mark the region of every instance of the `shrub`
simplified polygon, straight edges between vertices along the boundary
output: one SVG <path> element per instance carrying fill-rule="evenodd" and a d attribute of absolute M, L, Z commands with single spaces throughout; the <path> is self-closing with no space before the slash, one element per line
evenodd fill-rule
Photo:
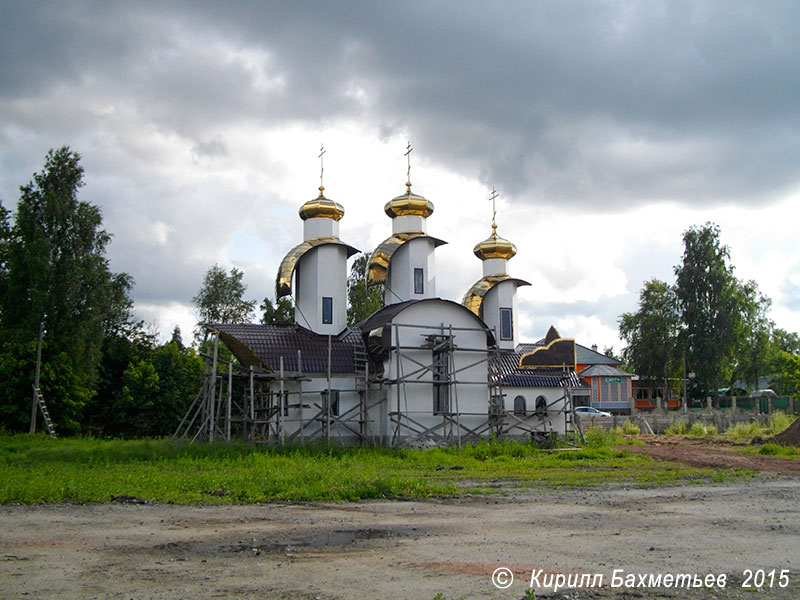
<path fill-rule="evenodd" d="M 726 430 L 725 435 L 731 439 L 739 441 L 751 438 L 760 434 L 761 431 L 759 421 L 752 421 L 747 423 L 737 423 Z"/>
<path fill-rule="evenodd" d="M 669 435 L 685 435 L 689 430 L 688 423 L 684 420 L 673 421 L 665 430 L 665 433 Z"/>
<path fill-rule="evenodd" d="M 623 441 L 621 440 L 622 430 L 618 427 L 607 430 L 601 427 L 590 427 L 584 434 L 587 447 L 598 448 L 618 445 Z"/>
<path fill-rule="evenodd" d="M 622 433 L 628 435 L 636 435 L 641 434 L 640 427 L 631 421 L 626 419 L 622 426 Z"/>
<path fill-rule="evenodd" d="M 770 435 L 775 435 L 782 432 L 792 424 L 797 417 L 794 415 L 788 415 L 782 411 L 777 411 L 772 413 L 769 419 L 767 433 Z"/>
<path fill-rule="evenodd" d="M 707 435 L 707 428 L 699 421 L 695 421 L 691 426 L 688 431 L 688 435 L 693 436 L 701 437 Z"/>

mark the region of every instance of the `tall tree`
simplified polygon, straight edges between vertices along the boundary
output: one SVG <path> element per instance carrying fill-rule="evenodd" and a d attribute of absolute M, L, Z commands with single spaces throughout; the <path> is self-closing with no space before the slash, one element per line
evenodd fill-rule
<path fill-rule="evenodd" d="M 633 313 L 624 313 L 619 320 L 619 334 L 628 343 L 623 353 L 626 365 L 642 378 L 653 383 L 663 378 L 665 391 L 670 389 L 668 382 L 670 363 L 677 355 L 677 342 L 680 323 L 675 292 L 671 286 L 657 279 L 646 282 L 640 293 L 638 310 Z"/>
<path fill-rule="evenodd" d="M 181 330 L 179 325 L 175 325 L 171 336 L 170 343 L 174 343 L 180 352 L 184 352 L 186 348 L 183 342 L 182 337 Z"/>
<path fill-rule="evenodd" d="M 205 273 L 201 288 L 193 299 L 199 318 L 199 324 L 195 333 L 198 340 L 203 339 L 204 333 L 201 323 L 241 323 L 250 321 L 256 304 L 256 300 L 244 300 L 244 296 L 247 286 L 242 282 L 244 273 L 235 267 L 232 268 L 230 274 L 223 268 L 216 264 Z"/>
<path fill-rule="evenodd" d="M 273 304 L 270 298 L 266 297 L 260 306 L 262 312 L 261 323 L 270 325 L 273 324 L 291 324 L 295 322 L 295 309 L 290 297 L 284 297 L 279 299 Z"/>
<path fill-rule="evenodd" d="M 686 350 L 689 368 L 696 373 L 696 380 L 701 392 L 714 394 L 722 382 L 729 381 L 732 374 L 732 358 L 740 328 L 740 306 L 737 280 L 729 263 L 729 249 L 720 242 L 720 231 L 717 225 L 706 222 L 705 226 L 693 227 L 683 233 L 684 251 L 682 263 L 675 267 L 676 281 L 676 295 L 683 324 L 682 343 Z"/>
<path fill-rule="evenodd" d="M 347 295 L 348 299 L 347 316 L 348 325 L 354 325 L 364 320 L 383 306 L 383 284 L 372 286 L 368 285 L 367 270 L 370 255 L 362 253 L 353 261 L 347 281 Z"/>
<path fill-rule="evenodd" d="M 7 283 L 8 267 L 8 252 L 11 235 L 11 228 L 9 220 L 10 214 L 0 201 L 0 298 L 4 297 Z M 2 322 L 2 313 L 0 312 L 0 324 Z M 0 311 L 2 310 L 2 303 L 0 303 Z"/>
<path fill-rule="evenodd" d="M 74 428 L 80 420 L 80 413 L 94 386 L 103 337 L 109 332 L 124 326 L 129 319 L 132 305 L 129 295 L 133 280 L 125 273 L 111 273 L 105 254 L 111 236 L 102 228 L 102 217 L 99 208 L 78 198 L 78 191 L 83 185 L 83 171 L 78 154 L 65 147 L 48 151 L 42 171 L 33 175 L 32 181 L 22 187 L 13 224 L 6 233 L 5 252 L 6 281 L 0 296 L 0 328 L 3 334 L 3 355 L 16 356 L 28 365 L 15 381 L 19 389 L 6 385 L 0 392 L 0 400 L 9 419 L 4 421 L 13 429 L 20 428 L 29 418 L 30 383 L 33 379 L 32 363 L 26 357 L 37 337 L 40 321 L 46 321 L 46 333 L 43 351 L 43 378 L 41 387 L 57 425 Z M 15 411 L 10 405 L 19 405 Z"/>
<path fill-rule="evenodd" d="M 740 312 L 736 344 L 734 355 L 734 378 L 742 378 L 750 388 L 755 389 L 759 387 L 759 378 L 765 375 L 774 361 L 775 346 L 772 342 L 772 332 L 774 325 L 768 317 L 768 313 L 771 306 L 771 299 L 763 295 L 759 290 L 755 280 L 738 284 L 738 301 Z"/>
<path fill-rule="evenodd" d="M 800 335 L 796 332 L 789 332 L 781 328 L 775 327 L 772 332 L 772 344 L 778 349 L 788 353 L 800 355 Z"/>

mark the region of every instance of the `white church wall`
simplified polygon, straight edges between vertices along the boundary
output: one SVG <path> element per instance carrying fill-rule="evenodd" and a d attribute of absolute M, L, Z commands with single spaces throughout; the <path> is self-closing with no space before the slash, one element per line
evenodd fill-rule
<path fill-rule="evenodd" d="M 288 407 L 283 414 L 283 428 L 287 438 L 302 429 L 306 438 L 320 430 L 321 422 L 320 417 L 324 418 L 325 399 L 327 395 L 328 383 L 326 374 L 307 374 L 307 380 L 300 385 L 295 381 L 289 380 L 284 388 L 288 395 Z M 356 382 L 353 376 L 336 375 L 331 377 L 330 389 L 334 398 L 338 395 L 338 415 L 331 404 L 332 416 L 340 416 L 346 420 L 358 420 L 359 395 L 356 391 Z M 358 436 L 331 418 L 331 438 L 349 440 L 356 444 Z M 271 392 L 278 393 L 280 388 L 274 383 Z M 348 423 L 354 430 L 358 432 L 358 423 Z"/>
<path fill-rule="evenodd" d="M 347 251 L 345 247 L 337 244 L 326 244 L 312 249 L 301 258 L 295 271 L 297 308 L 295 312 L 295 321 L 302 326 L 322 335 L 337 335 L 346 328 L 346 273 Z M 323 297 L 333 298 L 332 323 L 323 323 Z"/>
<path fill-rule="evenodd" d="M 336 219 L 318 217 L 306 219 L 303 223 L 304 240 L 307 240 L 324 237 L 339 237 L 339 223 Z"/>
<path fill-rule="evenodd" d="M 426 219 L 421 216 L 413 215 L 396 216 L 392 220 L 392 232 L 394 233 L 420 231 L 424 233 L 427 233 Z"/>
<path fill-rule="evenodd" d="M 409 241 L 402 245 L 394 254 L 391 261 L 386 282 L 385 299 L 386 304 L 393 304 L 409 300 L 417 300 L 436 297 L 435 274 L 434 243 L 431 239 L 417 238 Z M 417 267 L 423 269 L 423 286 L 422 293 L 416 293 L 414 271 Z"/>
<path fill-rule="evenodd" d="M 483 320 L 494 333 L 499 347 L 504 350 L 513 350 L 518 345 L 516 283 L 509 281 L 503 281 L 493 287 L 484 297 L 481 309 Z M 512 312 L 512 335 L 510 339 L 502 339 L 500 325 L 500 308 L 510 308 Z"/>
<path fill-rule="evenodd" d="M 521 396 L 525 401 L 525 415 L 519 414 L 514 415 L 530 427 L 534 427 L 538 430 L 547 431 L 551 430 L 563 436 L 565 432 L 566 424 L 564 411 L 567 404 L 564 388 L 558 387 L 551 388 L 543 387 L 503 387 L 504 397 L 504 406 L 506 411 L 514 413 L 516 399 Z M 516 419 L 506 416 L 506 424 L 510 429 L 509 436 L 528 435 Z M 548 407 L 544 414 L 540 415 L 536 413 L 536 401 L 541 397 L 545 397 Z M 544 428 L 539 424 L 543 422 Z"/>
<path fill-rule="evenodd" d="M 483 275 L 486 276 L 497 274 L 503 274 L 507 273 L 507 259 L 495 258 L 493 259 L 485 259 L 482 261 L 483 265 Z"/>
<path fill-rule="evenodd" d="M 443 422 L 442 416 L 434 412 L 434 398 L 435 378 L 431 368 L 434 359 L 433 350 L 421 347 L 427 343 L 426 335 L 452 334 L 456 348 L 451 357 L 452 362 L 447 369 L 455 383 L 449 386 L 449 412 L 459 411 L 459 422 L 473 430 L 487 421 L 488 407 L 488 371 L 486 359 L 486 333 L 468 312 L 444 301 L 431 301 L 412 305 L 395 317 L 394 322 L 397 326 L 392 328 L 392 344 L 400 346 L 399 360 L 395 353 L 386 361 L 384 371 L 388 380 L 404 379 L 405 383 L 389 386 L 387 395 L 388 411 L 406 414 L 417 423 L 416 428 L 435 427 Z M 414 433 L 401 429 L 401 438 L 413 437 Z M 434 432 L 440 436 L 447 433 L 440 428 Z M 454 440 L 457 433 L 454 429 L 452 435 Z M 467 432 L 462 430 L 461 435 L 466 436 Z"/>

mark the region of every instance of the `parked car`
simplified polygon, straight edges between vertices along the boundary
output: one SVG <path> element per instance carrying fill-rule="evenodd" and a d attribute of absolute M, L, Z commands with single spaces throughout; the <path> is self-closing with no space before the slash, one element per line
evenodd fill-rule
<path fill-rule="evenodd" d="M 574 411 L 577 415 L 589 417 L 609 417 L 613 416 L 610 413 L 598 410 L 592 407 L 583 406 L 579 407 L 575 407 Z"/>
<path fill-rule="evenodd" d="M 768 397 L 773 398 L 777 398 L 777 393 L 770 389 L 763 389 L 761 390 L 756 390 L 750 393 L 749 396 L 751 398 L 766 398 Z"/>

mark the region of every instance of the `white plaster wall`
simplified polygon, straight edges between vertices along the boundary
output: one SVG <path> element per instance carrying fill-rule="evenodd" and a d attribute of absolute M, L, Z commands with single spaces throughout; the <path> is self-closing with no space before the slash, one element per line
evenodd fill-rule
<path fill-rule="evenodd" d="M 385 292 L 385 304 L 392 304 L 410 300 L 416 300 L 436 297 L 435 280 L 435 246 L 433 240 L 424 238 L 417 238 L 409 241 L 402 245 L 394 254 L 391 259 L 387 277 L 387 288 Z M 424 294 L 414 294 L 414 268 L 423 268 L 425 277 Z"/>
<path fill-rule="evenodd" d="M 339 237 L 339 222 L 333 219 L 327 218 L 312 218 L 305 220 L 303 226 L 304 240 L 308 240 L 323 237 Z"/>
<path fill-rule="evenodd" d="M 562 388 L 503 387 L 503 391 L 505 395 L 504 402 L 505 410 L 513 413 L 514 407 L 514 400 L 519 394 L 526 398 L 526 408 L 527 416 L 522 420 L 530 427 L 534 427 L 538 430 L 547 431 L 551 430 L 563 436 L 565 432 L 565 416 L 563 411 L 568 402 L 564 398 L 566 391 Z M 534 414 L 536 407 L 536 399 L 540 396 L 545 396 L 549 405 L 547 413 L 543 418 Z M 516 420 L 507 416 L 506 423 L 510 428 L 509 435 L 527 435 Z M 543 422 L 544 428 L 539 424 Z"/>
<path fill-rule="evenodd" d="M 493 287 L 484 297 L 481 310 L 483 320 L 494 333 L 499 347 L 505 350 L 514 350 L 518 344 L 518 328 L 517 323 L 518 319 L 517 298 L 517 285 L 511 281 L 503 281 Z M 512 326 L 513 340 L 500 340 L 500 308 L 512 308 Z"/>
<path fill-rule="evenodd" d="M 289 392 L 289 406 L 288 415 L 283 416 L 283 429 L 287 437 L 303 428 L 304 437 L 308 438 L 320 430 L 320 421 L 315 420 L 319 415 L 323 405 L 321 392 L 328 389 L 327 374 L 308 374 L 309 381 L 304 381 L 301 387 L 296 381 L 288 381 L 284 389 Z M 355 379 L 351 376 L 333 375 L 331 379 L 331 390 L 339 390 L 339 414 L 344 415 L 349 410 L 358 406 L 359 402 Z M 350 443 L 356 443 L 359 439 L 353 432 L 331 420 L 331 440 L 341 438 Z M 358 408 L 346 416 L 347 420 L 359 420 Z M 280 389 L 278 383 L 274 381 L 271 391 L 277 393 Z M 358 432 L 358 423 L 348 423 L 354 430 Z"/>
<path fill-rule="evenodd" d="M 296 303 L 299 310 L 295 310 L 295 321 L 302 326 L 320 334 L 336 335 L 346 328 L 346 273 L 347 251 L 344 246 L 333 244 L 326 244 L 309 250 L 300 260 L 295 271 L 296 295 Z M 322 324 L 322 297 L 333 297 L 333 323 L 329 324 Z"/>
<path fill-rule="evenodd" d="M 392 233 L 419 231 L 426 232 L 426 218 L 419 216 L 408 215 L 406 216 L 394 217 L 392 220 Z"/>
<path fill-rule="evenodd" d="M 434 300 L 412 305 L 395 317 L 394 322 L 402 326 L 392 331 L 393 344 L 398 344 L 402 347 L 399 364 L 395 352 L 385 364 L 384 371 L 387 379 L 395 379 L 399 376 L 409 378 L 405 385 L 388 385 L 387 394 L 388 411 L 406 413 L 423 428 L 432 427 L 442 423 L 442 416 L 433 414 L 433 374 L 419 365 L 429 366 L 432 362 L 432 350 L 419 347 L 426 342 L 425 335 L 442 332 L 441 325 L 466 328 L 471 330 L 453 330 L 454 341 L 458 349 L 453 354 L 453 364 L 450 370 L 455 370 L 457 383 L 450 387 L 450 403 L 451 411 L 458 409 L 460 422 L 472 430 L 487 422 L 488 414 L 488 372 L 485 352 L 473 351 L 486 349 L 486 334 L 474 317 L 465 310 L 443 301 Z M 409 431 L 401 429 L 400 435 L 405 439 L 414 435 Z M 452 442 L 456 441 L 457 433 L 455 428 L 452 432 Z M 469 433 L 461 429 L 461 436 L 465 437 Z M 435 433 L 442 435 L 444 430 L 438 429 Z M 414 327 L 405 327 L 401 325 L 414 325 Z"/>
<path fill-rule="evenodd" d="M 494 258 L 496 259 L 489 259 L 483 260 L 483 275 L 486 276 L 497 274 L 507 274 L 507 259 Z"/>

